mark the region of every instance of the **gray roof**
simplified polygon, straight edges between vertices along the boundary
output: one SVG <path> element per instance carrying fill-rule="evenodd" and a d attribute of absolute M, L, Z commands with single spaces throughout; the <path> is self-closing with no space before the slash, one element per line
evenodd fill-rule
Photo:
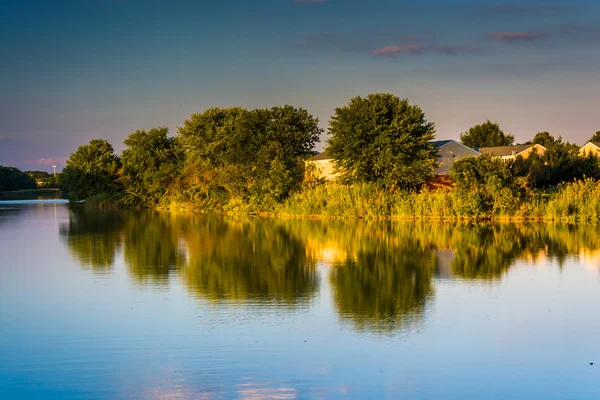
<path fill-rule="evenodd" d="M 325 152 L 318 153 L 312 157 L 312 160 L 318 161 L 319 160 L 327 160 L 332 158 L 324 151 Z"/>
<path fill-rule="evenodd" d="M 588 142 L 591 143 L 597 147 L 599 147 L 600 149 L 600 142 Z"/>
<path fill-rule="evenodd" d="M 485 154 L 496 156 L 510 156 L 514 154 L 518 154 L 536 145 L 534 144 L 526 144 L 524 145 L 503 146 L 493 147 L 483 147 L 478 150 L 480 153 Z"/>
<path fill-rule="evenodd" d="M 435 140 L 428 143 L 430 143 L 436 147 L 441 147 L 451 142 L 453 142 L 453 140 Z"/>

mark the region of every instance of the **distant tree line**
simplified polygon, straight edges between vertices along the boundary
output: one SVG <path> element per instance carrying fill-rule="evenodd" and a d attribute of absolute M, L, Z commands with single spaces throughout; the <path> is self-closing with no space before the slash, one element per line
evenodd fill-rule
<path fill-rule="evenodd" d="M 37 187 L 35 179 L 30 176 L 26 173 L 14 167 L 0 166 L 0 191 L 12 191 L 26 189 L 34 189 Z"/>
<path fill-rule="evenodd" d="M 172 138 L 165 126 L 132 132 L 124 142 L 126 147 L 120 156 L 115 153 L 111 143 L 97 138 L 71 154 L 61 175 L 61 183 L 68 189 L 70 198 L 77 200 L 92 197 L 118 198 L 132 205 L 146 207 L 166 207 L 192 205 L 206 211 L 233 211 L 268 210 L 296 193 L 305 191 L 321 183 L 308 161 L 314 153 L 313 149 L 323 131 L 318 125 L 318 120 L 304 109 L 286 105 L 277 107 L 249 110 L 241 107 L 211 108 L 188 118 Z M 435 137 L 435 125 L 427 120 L 421 108 L 391 94 L 379 93 L 351 99 L 345 106 L 337 108 L 329 123 L 328 138 L 325 148 L 331 158 L 340 183 L 345 185 L 368 184 L 388 191 L 399 190 L 419 191 L 435 174 L 437 151 L 431 142 Z M 451 172 L 459 192 L 480 202 L 510 192 L 512 197 L 536 187 L 549 186 L 583 177 L 599 178 L 600 174 L 597 158 L 582 158 L 578 156 L 578 146 L 541 131 L 531 140 L 548 148 L 547 153 L 507 162 L 489 157 L 467 158 L 457 161 Z M 515 136 L 503 132 L 497 122 L 486 121 L 461 134 L 461 143 L 473 148 L 513 145 Z"/>

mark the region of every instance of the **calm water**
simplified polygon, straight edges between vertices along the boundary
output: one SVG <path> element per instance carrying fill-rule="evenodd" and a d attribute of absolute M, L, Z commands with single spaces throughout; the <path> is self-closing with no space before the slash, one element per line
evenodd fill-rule
<path fill-rule="evenodd" d="M 479 399 L 600 399 L 600 226 L 417 224 L 223 218 L 144 213 L 92 212 L 62 204 L 0 204 L 0 399 L 277 399 L 300 398 Z"/>

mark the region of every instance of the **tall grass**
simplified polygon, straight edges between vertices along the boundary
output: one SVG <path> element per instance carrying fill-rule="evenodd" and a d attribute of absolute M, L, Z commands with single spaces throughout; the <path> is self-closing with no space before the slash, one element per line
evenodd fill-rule
<path fill-rule="evenodd" d="M 366 183 L 348 186 L 334 184 L 322 185 L 296 193 L 273 209 L 272 214 L 283 216 L 318 217 L 349 219 L 409 219 L 422 220 L 426 219 L 507 220 L 583 221 L 590 222 L 600 222 L 600 183 L 589 179 L 559 185 L 553 192 L 529 190 L 524 194 L 515 194 L 502 188 L 490 198 L 482 198 L 477 191 L 461 191 L 444 189 L 416 192 L 386 190 L 371 184 Z"/>

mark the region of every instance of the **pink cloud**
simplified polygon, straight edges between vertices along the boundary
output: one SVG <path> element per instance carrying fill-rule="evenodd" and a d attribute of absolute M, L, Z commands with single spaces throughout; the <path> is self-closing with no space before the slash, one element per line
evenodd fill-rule
<path fill-rule="evenodd" d="M 63 165 L 67 162 L 65 157 L 58 157 L 56 158 L 42 158 L 35 160 L 26 160 L 25 163 L 27 164 L 42 165 L 46 166 L 59 165 Z"/>
<path fill-rule="evenodd" d="M 373 54 L 378 56 L 381 55 L 404 54 L 402 53 L 414 54 L 422 50 L 423 46 L 415 44 L 409 44 L 405 45 L 387 46 L 373 50 Z"/>
<path fill-rule="evenodd" d="M 398 54 L 405 54 L 414 55 L 428 53 L 433 53 L 451 55 L 455 55 L 463 53 L 477 53 L 481 51 L 478 49 L 464 46 L 444 45 L 430 45 L 406 44 L 408 45 L 386 46 L 381 48 L 375 49 L 372 53 L 377 56 L 386 56 Z"/>
<path fill-rule="evenodd" d="M 507 41 L 532 41 L 540 39 L 547 38 L 549 35 L 545 33 L 516 32 L 490 32 L 489 35 L 496 39 Z"/>

